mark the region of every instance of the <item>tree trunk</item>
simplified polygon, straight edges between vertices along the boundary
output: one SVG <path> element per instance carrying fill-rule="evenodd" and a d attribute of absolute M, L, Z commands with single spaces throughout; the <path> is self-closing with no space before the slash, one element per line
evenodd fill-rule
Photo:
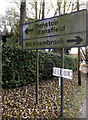
<path fill-rule="evenodd" d="M 35 18 L 37 21 L 37 2 L 35 2 Z"/>
<path fill-rule="evenodd" d="M 46 18 L 45 17 L 45 0 L 43 0 L 42 7 L 42 19 Z"/>
<path fill-rule="evenodd" d="M 21 47 L 22 45 L 22 25 L 24 24 L 26 15 L 26 2 L 21 2 L 20 9 L 20 15 L 19 28 L 19 36 L 18 43 Z"/>

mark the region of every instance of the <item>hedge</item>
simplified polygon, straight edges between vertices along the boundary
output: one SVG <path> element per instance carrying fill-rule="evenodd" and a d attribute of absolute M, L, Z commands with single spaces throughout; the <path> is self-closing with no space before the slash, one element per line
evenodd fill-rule
<path fill-rule="evenodd" d="M 32 82 L 35 82 L 36 78 L 36 51 L 34 50 L 23 50 L 19 47 L 13 47 L 5 46 L 5 45 L 1 48 L 3 49 L 2 52 L 2 87 L 5 88 L 12 88 L 20 86 L 27 85 Z M 40 51 L 39 49 L 39 78 L 40 80 L 45 79 L 50 79 L 52 77 L 52 73 L 53 67 L 61 67 L 60 59 L 60 55 L 58 55 L 54 53 L 50 53 L 43 50 L 44 51 Z M 77 68 L 77 59 L 73 58 L 73 57 L 65 55 L 65 68 L 71 69 L 75 71 Z"/>

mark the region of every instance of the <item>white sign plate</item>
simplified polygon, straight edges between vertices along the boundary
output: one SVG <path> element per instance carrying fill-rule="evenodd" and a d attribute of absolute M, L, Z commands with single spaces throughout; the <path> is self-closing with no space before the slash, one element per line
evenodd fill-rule
<path fill-rule="evenodd" d="M 73 77 L 73 71 L 68 69 L 61 69 L 61 77 L 69 79 L 72 79 Z"/>
<path fill-rule="evenodd" d="M 67 78 L 68 79 L 72 79 L 73 77 L 73 71 L 68 69 L 64 69 L 55 67 L 53 67 L 53 75 L 59 77 Z"/>
<path fill-rule="evenodd" d="M 53 67 L 53 75 L 56 76 L 60 76 L 60 68 Z"/>
<path fill-rule="evenodd" d="M 23 27 L 23 49 L 33 49 L 52 48 L 73 47 L 86 46 L 87 42 L 86 41 L 86 19 L 87 11 L 85 10 L 81 10 L 81 11 L 63 15 L 46 19 L 40 20 L 33 22 L 24 24 Z"/>

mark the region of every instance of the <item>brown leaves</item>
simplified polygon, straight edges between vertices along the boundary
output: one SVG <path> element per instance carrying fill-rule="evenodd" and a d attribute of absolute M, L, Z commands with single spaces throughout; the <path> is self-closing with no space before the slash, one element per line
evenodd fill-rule
<path fill-rule="evenodd" d="M 35 105 L 35 98 L 36 100 L 35 95 L 36 95 L 35 88 L 35 84 L 30 85 L 21 87 L 20 88 L 10 89 L 3 89 L 3 107 L 4 111 L 2 115 L 8 117 L 6 118 L 10 118 L 14 117 L 15 119 L 24 118 L 35 118 L 33 117 L 39 118 L 43 118 L 41 117 L 46 118 L 56 118 L 58 114 L 56 113 L 60 111 L 60 102 L 59 95 L 60 89 L 59 91 L 58 81 L 54 81 L 53 79 L 53 81 L 49 81 L 45 82 L 44 81 L 40 83 L 39 88 L 39 105 Z M 57 82 L 57 84 L 55 83 Z"/>
<path fill-rule="evenodd" d="M 39 103 L 38 105 L 34 104 L 36 103 L 36 96 L 35 83 L 30 85 L 17 88 L 13 89 L 3 89 L 2 92 L 3 98 L 2 96 L 3 108 L 3 112 L 2 114 L 3 118 L 9 118 L 13 119 L 14 118 L 18 120 L 24 118 L 44 118 L 48 119 L 51 118 L 55 118 L 60 117 L 61 98 L 60 92 L 59 81 L 57 80 L 49 80 L 47 81 L 43 81 L 39 83 Z M 85 88 L 79 88 L 77 84 L 77 79 L 75 76 L 73 80 L 64 79 L 64 113 L 65 117 L 69 117 L 70 118 L 75 116 L 76 115 L 76 111 L 80 111 L 80 107 L 78 106 L 80 102 L 79 101 L 78 96 L 80 96 L 82 94 L 83 97 L 83 89 Z"/>

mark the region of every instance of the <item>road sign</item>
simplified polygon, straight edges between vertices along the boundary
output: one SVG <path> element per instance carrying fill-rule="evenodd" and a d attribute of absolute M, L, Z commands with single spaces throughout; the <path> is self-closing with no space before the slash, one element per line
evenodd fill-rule
<path fill-rule="evenodd" d="M 73 77 L 73 71 L 68 69 L 65 69 L 61 68 L 53 67 L 53 75 L 59 77 L 67 78 L 68 79 L 72 79 Z"/>
<path fill-rule="evenodd" d="M 62 15 L 55 17 L 50 18 L 36 21 L 35 22 L 27 23 L 23 25 L 23 49 L 33 49 L 50 48 L 56 48 L 73 47 L 77 47 L 86 46 L 87 43 L 86 38 L 86 34 L 87 28 L 86 30 L 86 25 L 87 19 L 86 21 L 87 11 L 85 10 L 80 10 L 82 11 L 75 12 L 68 14 Z"/>
<path fill-rule="evenodd" d="M 73 71 L 68 69 L 61 69 L 61 77 L 69 79 L 72 79 L 73 77 Z"/>
<path fill-rule="evenodd" d="M 56 76 L 60 76 L 60 68 L 53 67 L 53 75 Z"/>

